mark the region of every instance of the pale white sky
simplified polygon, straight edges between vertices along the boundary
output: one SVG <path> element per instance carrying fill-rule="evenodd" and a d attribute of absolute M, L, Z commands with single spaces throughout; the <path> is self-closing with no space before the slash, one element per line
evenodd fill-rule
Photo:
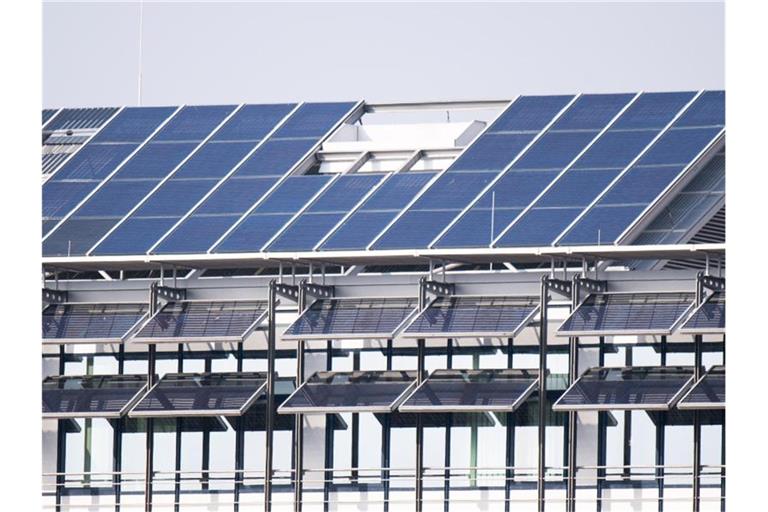
<path fill-rule="evenodd" d="M 602 2 L 473 4 L 449 3 L 298 3 L 146 2 L 143 11 L 142 105 L 332 100 L 405 101 L 454 99 L 509 98 L 521 93 L 587 92 L 724 88 L 724 8 L 722 2 Z M 43 99 L 44 107 L 126 105 L 138 104 L 139 36 L 139 3 L 110 1 L 79 3 L 45 1 L 43 11 Z"/>

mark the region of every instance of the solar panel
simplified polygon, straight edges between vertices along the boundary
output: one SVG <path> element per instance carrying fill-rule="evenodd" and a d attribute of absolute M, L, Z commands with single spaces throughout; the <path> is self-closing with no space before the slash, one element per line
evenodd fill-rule
<path fill-rule="evenodd" d="M 350 339 L 373 338 L 379 339 L 392 338 L 404 322 L 415 312 L 417 305 L 416 299 L 410 298 L 342 298 L 338 299 L 322 299 L 314 302 L 287 328 L 283 335 L 283 339 L 298 339 L 302 340 L 319 339 Z"/>
<path fill-rule="evenodd" d="M 236 373 L 194 373 L 166 374 L 155 384 L 129 412 L 129 417 L 171 417 L 194 416 L 241 416 L 266 389 L 266 374 L 252 372 Z"/>
<path fill-rule="evenodd" d="M 429 375 L 415 391 L 408 396 L 398 408 L 399 412 L 418 412 L 422 413 L 439 412 L 501 411 L 513 413 L 538 387 L 538 372 L 532 370 L 500 369 L 498 370 L 436 370 Z"/>
<path fill-rule="evenodd" d="M 352 372 L 316 372 L 305 382 L 277 409 L 279 414 L 296 414 L 356 412 L 388 413 L 395 410 L 415 384 L 417 372 L 409 371 L 356 371 Z"/>
<path fill-rule="evenodd" d="M 704 376 L 700 378 L 680 400 L 677 404 L 677 409 L 725 409 L 725 366 L 713 366 Z"/>
<path fill-rule="evenodd" d="M 138 375 L 89 375 L 87 376 L 55 376 L 44 379 L 42 385 L 42 408 L 43 418 L 52 418 L 56 419 L 93 417 L 104 418 L 117 418 L 123 416 L 128 409 L 136 402 L 146 389 L 147 376 Z"/>
<path fill-rule="evenodd" d="M 267 314 L 267 303 L 263 301 L 228 301 L 224 302 L 208 301 L 180 301 L 166 303 L 133 337 L 131 341 L 154 343 L 176 343 L 202 341 L 228 341 L 241 342 L 263 321 Z"/>
<path fill-rule="evenodd" d="M 676 293 L 613 293 L 589 295 L 563 323 L 558 330 L 558 335 L 563 336 L 648 335 L 669 335 L 692 308 L 695 294 L 686 292 Z"/>
<path fill-rule="evenodd" d="M 474 427 L 492 427 L 496 425 L 492 415 L 486 412 L 439 412 L 417 413 L 405 413 L 396 411 L 392 413 L 373 413 L 377 420 L 384 426 L 388 420 L 389 428 L 416 428 L 420 418 L 422 428 L 444 428 L 450 426 L 451 428 Z"/>
<path fill-rule="evenodd" d="M 668 410 L 674 406 L 693 381 L 693 367 L 653 367 L 591 368 L 579 377 L 553 405 L 553 411 L 588 410 L 596 411 L 605 410 Z"/>
<path fill-rule="evenodd" d="M 105 108 L 86 108 L 62 109 L 55 119 L 45 126 L 45 132 L 60 130 L 91 130 L 96 129 L 102 126 L 116 113 L 118 109 L 113 107 L 107 107 Z M 44 122 L 52 116 L 57 110 L 45 111 L 44 112 Z M 46 117 L 46 112 L 51 113 Z"/>
<path fill-rule="evenodd" d="M 60 344 L 65 343 L 120 343 L 131 330 L 147 317 L 148 305 L 139 303 L 63 303 L 47 305 L 42 313 L 42 335 L 44 343 Z"/>
<path fill-rule="evenodd" d="M 722 292 L 714 292 L 698 307 L 694 311 L 690 317 L 685 321 L 680 329 L 680 333 L 697 334 L 725 334 L 725 315 L 726 311 L 725 298 L 725 291 Z"/>
<path fill-rule="evenodd" d="M 486 336 L 513 337 L 522 330 L 539 310 L 539 299 L 535 297 L 490 296 L 486 297 L 462 296 L 439 297 L 413 319 L 401 336 L 412 338 L 447 337 L 453 338 L 462 337 L 481 337 Z"/>

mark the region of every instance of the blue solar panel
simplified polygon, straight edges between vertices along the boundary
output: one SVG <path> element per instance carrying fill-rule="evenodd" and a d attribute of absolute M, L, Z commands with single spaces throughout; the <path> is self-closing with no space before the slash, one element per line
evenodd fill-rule
<path fill-rule="evenodd" d="M 495 183 L 491 189 L 482 196 L 475 206 L 479 208 L 490 208 L 495 204 L 495 208 L 522 208 L 526 206 L 558 175 L 560 171 L 521 171 L 517 170 L 506 174 Z M 495 193 L 495 203 L 493 199 Z"/>
<path fill-rule="evenodd" d="M 242 214 L 255 203 L 277 182 L 277 178 L 272 177 L 266 178 L 240 178 L 234 177 L 229 179 L 220 187 L 196 210 L 194 214 Z"/>
<path fill-rule="evenodd" d="M 340 213 L 309 213 L 301 216 L 286 229 L 266 250 L 271 251 L 309 251 L 343 218 L 344 214 Z"/>
<path fill-rule="evenodd" d="M 182 108 L 180 112 L 176 114 L 172 120 L 162 128 L 152 140 L 157 142 L 180 141 L 187 141 L 200 142 L 234 110 L 235 106 L 187 106 Z"/>
<path fill-rule="evenodd" d="M 459 212 L 455 210 L 408 210 L 396 221 L 374 245 L 372 249 L 400 249 L 426 247 L 439 233 Z"/>
<path fill-rule="evenodd" d="M 186 143 L 151 143 L 146 145 L 120 169 L 119 177 L 123 179 L 133 178 L 137 179 L 150 178 L 160 179 L 164 177 L 187 157 L 199 144 L 192 142 Z"/>
<path fill-rule="evenodd" d="M 673 129 L 663 135 L 638 162 L 638 165 L 653 165 L 676 164 L 685 165 L 692 161 L 699 153 L 705 149 L 716 135 L 720 132 L 721 128 L 692 128 L 688 129 Z"/>
<path fill-rule="evenodd" d="M 217 240 L 239 219 L 240 215 L 191 215 L 153 250 L 153 253 L 158 254 L 203 253 L 209 249 L 213 244 Z"/>
<path fill-rule="evenodd" d="M 381 210 L 398 210 L 406 206 L 416 194 L 420 190 L 434 177 L 435 173 L 429 172 L 409 172 L 393 175 L 379 188 L 368 198 L 361 208 L 362 211 Z"/>
<path fill-rule="evenodd" d="M 547 209 L 537 208 L 529 211 L 509 229 L 496 245 L 500 247 L 544 246 L 552 244 L 553 234 L 561 233 L 581 212 L 584 208 L 557 208 Z"/>
<path fill-rule="evenodd" d="M 717 334 L 725 332 L 725 317 L 726 313 L 725 292 L 714 292 L 697 308 L 681 327 L 681 332 L 696 334 Z"/>
<path fill-rule="evenodd" d="M 513 165 L 512 169 L 555 169 L 560 170 L 573 160 L 595 136 L 596 132 L 590 131 L 580 132 L 549 132 L 543 136 Z"/>
<path fill-rule="evenodd" d="M 476 247 L 489 247 L 491 243 L 501 232 L 512 221 L 522 212 L 522 208 L 497 208 L 493 210 L 489 208 L 474 207 L 463 216 L 454 225 L 439 241 L 435 246 L 441 248 Z M 490 231 L 493 224 L 493 232 Z"/>
<path fill-rule="evenodd" d="M 138 208 L 132 217 L 170 216 L 179 217 L 183 215 L 218 182 L 212 179 L 196 180 L 172 179 L 165 183 Z"/>
<path fill-rule="evenodd" d="M 676 123 L 676 126 L 684 127 L 699 126 L 724 126 L 725 120 L 725 91 L 705 91 L 697 100 L 681 117 Z"/>
<path fill-rule="evenodd" d="M 245 105 L 213 136 L 212 141 L 247 141 L 256 142 L 262 139 L 294 108 L 296 104 L 274 104 L 272 105 Z"/>
<path fill-rule="evenodd" d="M 103 108 L 86 108 L 64 109 L 45 127 L 45 131 L 64 130 L 74 130 L 95 129 L 100 127 L 114 115 L 118 109 L 113 107 L 107 107 Z M 57 110 L 51 110 L 54 114 Z"/>
<path fill-rule="evenodd" d="M 573 169 L 605 168 L 622 169 L 632 162 L 652 140 L 658 134 L 658 130 L 644 130 L 628 131 L 608 130 L 579 159 L 574 165 Z"/>
<path fill-rule="evenodd" d="M 613 127 L 617 129 L 644 129 L 653 128 L 660 129 L 667 125 L 682 108 L 695 97 L 695 92 L 674 92 L 670 93 L 643 93 L 621 117 Z"/>
<path fill-rule="evenodd" d="M 494 123 L 490 128 L 489 132 L 510 131 L 541 131 L 556 115 L 561 110 L 572 100 L 573 96 L 560 96 L 524 96 L 517 99 Z"/>
<path fill-rule="evenodd" d="M 620 170 L 606 169 L 582 169 L 568 171 L 548 189 L 536 203 L 536 207 L 567 207 L 586 206 L 619 174 Z"/>
<path fill-rule="evenodd" d="M 337 103 L 307 103 L 302 105 L 286 124 L 281 127 L 275 134 L 275 138 L 295 138 L 304 137 L 316 139 L 322 136 L 326 133 L 353 108 L 354 103 L 348 102 L 339 102 Z"/>
<path fill-rule="evenodd" d="M 151 135 L 176 109 L 172 107 L 128 107 L 123 110 L 93 137 L 92 142 L 122 142 L 141 143 Z"/>
<path fill-rule="evenodd" d="M 682 409 L 725 409 L 725 387 L 726 383 L 725 366 L 713 366 L 713 367 L 693 386 L 677 404 L 677 408 Z"/>
<path fill-rule="evenodd" d="M 397 214 L 397 210 L 390 210 L 388 211 L 359 211 L 354 214 L 348 219 L 344 223 L 322 246 L 322 250 L 351 250 L 356 249 L 360 250 L 365 249 L 368 243 L 376 237 Z"/>
<path fill-rule="evenodd" d="M 690 311 L 694 295 L 687 292 L 677 293 L 623 293 L 593 294 L 587 297 L 558 329 L 558 336 L 592 335 L 596 336 L 628 334 L 670 334 L 685 314 Z"/>
<path fill-rule="evenodd" d="M 209 142 L 204 145 L 174 174 L 174 178 L 222 178 L 256 146 L 258 142 L 221 142 L 217 143 Z"/>
<path fill-rule="evenodd" d="M 116 224 L 116 218 L 99 218 L 95 219 L 89 218 L 70 218 L 60 226 L 43 242 L 43 256 L 64 256 L 83 255 L 110 229 Z"/>
<path fill-rule="evenodd" d="M 75 213 L 70 219 L 86 217 L 121 217 L 128 213 L 133 207 L 157 185 L 156 180 L 132 180 L 128 181 L 118 180 L 110 180 L 103 186 L 81 207 Z"/>
<path fill-rule="evenodd" d="M 214 252 L 258 252 L 263 245 L 279 230 L 288 223 L 293 216 L 292 214 L 262 214 L 248 216 L 244 221 L 219 244 Z"/>
<path fill-rule="evenodd" d="M 42 336 L 45 341 L 62 342 L 119 342 L 146 315 L 148 308 L 147 304 L 136 303 L 99 304 L 74 303 L 68 304 L 53 304 L 46 306 L 42 314 Z"/>
<path fill-rule="evenodd" d="M 566 114 L 552 125 L 552 130 L 599 130 L 609 123 L 634 96 L 633 94 L 586 94 L 579 97 L 569 108 Z"/>
<path fill-rule="evenodd" d="M 165 217 L 156 218 L 150 217 L 131 217 L 124 222 L 93 251 L 93 255 L 110 255 L 143 254 L 157 241 L 160 236 L 173 226 L 177 219 Z"/>
<path fill-rule="evenodd" d="M 60 218 L 71 210 L 91 191 L 94 186 L 93 182 L 61 182 L 49 181 L 43 186 L 42 195 L 42 213 L 44 218 Z"/>
<path fill-rule="evenodd" d="M 87 179 L 100 181 L 115 169 L 137 146 L 133 144 L 122 144 L 94 145 L 88 144 L 75 154 L 52 177 L 49 182 L 76 179 L 80 180 Z"/>
<path fill-rule="evenodd" d="M 238 169 L 234 175 L 239 176 L 282 176 L 292 168 L 316 143 L 316 139 L 274 140 L 270 139 L 255 151 Z"/>
<path fill-rule="evenodd" d="M 323 212 L 346 212 L 356 205 L 375 185 L 381 181 L 384 176 L 380 174 L 352 174 L 339 176 L 315 201 L 306 211 L 312 213 Z"/>
<path fill-rule="evenodd" d="M 487 134 L 482 136 L 467 149 L 449 168 L 448 172 L 461 171 L 498 171 L 506 167 L 534 138 L 534 134 Z"/>
<path fill-rule="evenodd" d="M 297 176 L 287 178 L 252 214 L 277 213 L 295 213 L 300 209 L 328 183 L 332 177 L 327 175 L 314 175 L 310 176 Z"/>
<path fill-rule="evenodd" d="M 494 172 L 480 172 L 476 173 L 446 173 L 436 180 L 424 194 L 415 203 L 411 209 L 416 210 L 443 209 L 456 210 L 459 205 L 465 204 L 472 199 L 498 175 Z"/>
<path fill-rule="evenodd" d="M 146 389 L 146 376 L 136 375 L 89 375 L 85 376 L 57 376 L 47 377 L 42 384 L 42 409 L 43 417 L 52 418 L 68 418 L 89 417 L 118 418 L 122 416 Z"/>

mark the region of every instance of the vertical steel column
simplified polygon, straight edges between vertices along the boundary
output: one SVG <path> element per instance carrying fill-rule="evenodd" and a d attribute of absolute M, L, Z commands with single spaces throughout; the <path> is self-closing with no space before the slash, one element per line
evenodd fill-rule
<path fill-rule="evenodd" d="M 512 485 L 514 478 L 514 470 L 515 446 L 515 413 L 506 413 L 506 446 L 505 463 L 506 467 L 505 476 L 505 491 L 504 500 L 505 504 L 504 508 L 505 512 L 510 512 L 511 504 L 511 495 Z M 507 368 L 513 369 L 513 338 L 509 338 L 507 347 Z"/>
<path fill-rule="evenodd" d="M 303 492 L 303 415 L 297 414 L 295 418 L 293 437 L 294 447 L 294 512 L 301 512 L 302 508 Z M 297 353 L 296 360 L 297 364 L 295 385 L 297 390 L 304 381 L 305 365 L 305 344 L 304 340 L 299 340 L 297 347 Z M 299 314 L 303 313 L 306 306 L 306 291 L 304 286 L 300 286 L 298 291 L 297 306 Z"/>
<path fill-rule="evenodd" d="M 264 512 L 271 512 L 273 454 L 274 403 L 274 383 L 276 340 L 275 325 L 277 301 L 276 292 L 276 281 L 271 279 L 268 289 L 267 361 L 267 379 L 265 423 L 265 461 L 264 484 Z"/>
<path fill-rule="evenodd" d="M 181 431 L 182 427 L 182 418 L 177 418 L 176 421 L 175 444 L 175 452 L 174 495 L 174 512 L 180 512 L 180 479 L 181 463 L 182 435 Z M 178 347 L 177 372 L 182 374 L 183 370 L 183 344 L 179 344 Z"/>
<path fill-rule="evenodd" d="M 721 505 L 721 512 L 725 512 L 726 473 L 726 415 L 724 411 L 723 416 L 723 422 L 721 428 L 721 465 L 723 466 L 721 470 L 721 497 L 720 501 Z M 727 337 L 723 336 L 722 364 L 725 366 L 726 354 L 725 342 Z"/>
<path fill-rule="evenodd" d="M 632 411 L 626 409 L 624 412 L 623 439 L 623 465 L 622 474 L 625 479 L 629 480 L 631 475 L 631 471 L 630 467 L 631 463 L 631 433 Z M 628 346 L 625 349 L 625 366 L 632 366 L 633 362 L 633 352 L 632 347 Z"/>
<path fill-rule="evenodd" d="M 66 435 L 65 428 L 66 420 L 57 420 L 57 442 L 56 469 L 55 508 L 56 512 L 61 512 L 61 500 L 65 483 L 64 473 L 66 468 L 65 464 L 66 450 Z M 61 376 L 65 375 L 65 364 L 66 354 L 64 345 L 60 345 L 59 350 L 59 363 L 58 374 Z"/>
<path fill-rule="evenodd" d="M 122 436 L 124 421 L 127 421 L 123 418 L 119 418 L 114 422 L 113 439 L 113 486 L 115 497 L 115 512 L 120 512 L 121 496 L 121 480 L 122 458 Z M 125 348 L 123 344 L 120 344 L 117 356 L 118 368 L 117 373 L 121 376 L 124 372 L 124 358 Z"/>
<path fill-rule="evenodd" d="M 701 448 L 701 422 L 699 410 L 693 410 L 693 466 L 693 512 L 699 512 L 700 508 Z M 694 381 L 698 382 L 702 374 L 702 335 L 694 335 Z M 704 299 L 704 292 L 702 279 L 703 275 L 699 273 L 696 283 L 696 307 L 700 306 Z"/>
<path fill-rule="evenodd" d="M 453 420 L 453 413 L 446 413 L 445 439 L 444 448 L 444 497 L 443 506 L 444 512 L 449 512 L 450 506 L 450 479 L 451 473 L 450 469 L 451 463 L 450 451 L 451 443 L 451 432 Z M 452 369 L 453 357 L 453 340 L 449 338 L 446 344 L 446 369 Z"/>
<path fill-rule="evenodd" d="M 577 438 L 577 413 L 574 411 L 569 411 L 567 417 L 568 424 L 566 448 L 567 452 L 566 510 L 568 512 L 574 512 L 576 503 L 576 494 Z M 578 376 L 578 337 L 569 337 L 569 366 L 568 385 L 573 384 Z M 572 282 L 571 312 L 575 311 L 580 301 L 580 283 L 578 275 L 573 275 Z"/>
<path fill-rule="evenodd" d="M 382 415 L 383 420 L 382 427 L 381 456 L 383 496 L 383 512 L 389 512 L 390 481 L 390 451 L 391 429 L 391 414 Z M 386 371 L 392 371 L 393 339 L 388 339 L 386 345 Z"/>
<path fill-rule="evenodd" d="M 606 461 L 606 452 L 605 448 L 606 440 L 606 424 L 607 412 L 598 411 L 597 440 L 597 471 L 596 494 L 596 512 L 602 512 L 602 494 L 604 481 L 606 473 L 605 467 Z M 603 367 L 605 363 L 605 337 L 599 337 L 598 360 L 598 366 Z"/>
<path fill-rule="evenodd" d="M 145 472 L 145 486 L 144 490 L 145 504 L 145 512 L 151 512 L 152 508 L 153 495 L 153 456 L 154 434 L 153 429 L 154 423 L 152 418 L 146 418 L 146 449 Z M 155 382 L 156 353 L 156 345 L 150 344 L 148 348 L 147 383 L 149 389 Z"/>
<path fill-rule="evenodd" d="M 351 467 L 354 468 L 358 468 L 359 464 L 359 414 L 353 412 L 352 416 L 351 435 Z M 353 354 L 353 371 L 360 371 L 360 352 L 356 350 Z M 357 484 L 359 474 L 357 469 L 352 469 L 351 474 L 351 484 Z"/>
<path fill-rule="evenodd" d="M 209 479 L 210 457 L 210 431 L 204 431 L 202 437 L 202 449 L 201 472 L 201 489 L 205 491 L 209 490 Z M 204 357 L 204 373 L 210 373 L 212 369 L 212 361 L 210 357 Z"/>
<path fill-rule="evenodd" d="M 656 459 L 655 463 L 657 467 L 655 473 L 657 479 L 658 497 L 658 512 L 663 512 L 664 508 L 664 483 L 665 445 L 666 411 L 660 411 L 657 416 L 656 435 Z M 667 337 L 662 335 L 660 346 L 660 366 L 666 366 L 667 362 Z"/>
<path fill-rule="evenodd" d="M 423 420 L 421 414 L 416 414 L 416 457 L 415 480 L 415 507 L 416 512 L 421 512 L 423 507 Z M 425 339 L 417 339 L 417 386 L 422 383 L 425 364 Z M 418 301 L 419 312 L 426 308 L 426 299 L 425 278 L 422 277 L 420 281 Z"/>
<path fill-rule="evenodd" d="M 540 309 L 540 335 L 539 358 L 539 408 L 538 415 L 537 492 L 537 511 L 544 512 L 545 508 L 545 474 L 546 470 L 545 466 L 546 420 L 546 379 L 547 357 L 547 308 L 549 297 L 549 292 L 547 284 L 547 276 L 543 276 L 541 284 Z"/>
<path fill-rule="evenodd" d="M 331 414 L 325 414 L 326 421 L 325 430 L 325 460 L 324 465 L 326 469 L 324 473 L 324 484 L 323 488 L 324 504 L 324 512 L 330 511 L 330 496 L 331 486 L 333 479 L 334 451 L 334 425 L 335 415 Z M 326 349 L 326 371 L 332 371 L 333 362 L 332 345 L 332 340 L 327 340 Z"/>
<path fill-rule="evenodd" d="M 234 501 L 233 508 L 234 512 L 239 512 L 240 508 L 240 496 L 243 483 L 244 459 L 244 429 L 242 416 L 236 418 L 234 423 L 235 429 L 235 470 L 234 493 Z M 244 349 L 242 341 L 237 344 L 236 371 L 241 374 L 243 370 L 243 361 Z"/>

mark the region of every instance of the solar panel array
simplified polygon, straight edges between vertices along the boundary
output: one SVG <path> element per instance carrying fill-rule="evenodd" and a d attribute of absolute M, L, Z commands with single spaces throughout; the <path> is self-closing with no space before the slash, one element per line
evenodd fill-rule
<path fill-rule="evenodd" d="M 144 318 L 148 310 L 148 305 L 139 303 L 91 304 L 87 303 L 71 303 L 69 304 L 51 304 L 45 307 L 42 314 L 42 336 L 45 341 L 63 343 L 71 343 L 79 340 L 91 343 L 98 342 L 120 342 L 138 322 Z"/>
<path fill-rule="evenodd" d="M 237 373 L 166 374 L 141 399 L 129 412 L 129 416 L 134 417 L 238 415 L 242 414 L 258 397 L 264 391 L 266 384 L 266 373 Z"/>
<path fill-rule="evenodd" d="M 519 97 L 439 175 L 411 171 L 395 174 L 308 175 L 290 174 L 354 109 L 354 103 L 315 103 L 288 105 L 124 108 L 43 185 L 44 254 L 48 256 L 158 254 L 401 249 L 475 247 L 504 247 L 625 243 L 630 229 L 674 184 L 681 183 L 703 154 L 720 143 L 724 129 L 724 91 L 578 95 Z"/>
<path fill-rule="evenodd" d="M 669 410 L 681 396 L 691 382 L 693 375 L 693 367 L 664 367 L 589 368 L 553 405 L 553 410 L 559 411 L 576 410 L 618 410 L 629 409 L 652 410 Z"/>
<path fill-rule="evenodd" d="M 362 412 L 391 412 L 397 407 L 407 391 L 411 389 L 416 380 L 416 373 L 412 371 L 357 371 L 353 372 L 316 372 L 299 387 L 293 395 L 278 408 L 278 412 L 283 414 L 306 413 Z"/>
<path fill-rule="evenodd" d="M 344 298 L 342 299 L 322 299 L 314 302 L 285 331 L 282 338 L 293 339 L 307 339 L 320 338 L 324 339 L 365 338 L 391 338 L 406 319 L 416 311 L 417 300 L 413 298 Z"/>
<path fill-rule="evenodd" d="M 408 337 L 513 336 L 523 328 L 539 308 L 539 297 L 516 297 L 504 296 L 472 297 L 452 296 L 437 298 L 409 324 L 402 335 Z"/>
<path fill-rule="evenodd" d="M 726 312 L 725 297 L 725 291 L 720 292 L 713 292 L 692 314 L 681 327 L 681 332 L 699 334 L 716 334 L 725 332 L 725 316 Z"/>
<path fill-rule="evenodd" d="M 160 342 L 203 341 L 241 341 L 265 318 L 268 304 L 264 301 L 180 301 L 167 303 L 145 324 L 138 331 L 132 339 L 136 341 Z"/>
<path fill-rule="evenodd" d="M 531 370 L 501 369 L 499 370 L 435 370 L 399 407 L 400 412 L 425 412 L 500 411 L 511 412 L 521 405 L 524 401 L 536 388 L 538 380 L 538 372 Z"/>
<path fill-rule="evenodd" d="M 725 409 L 725 366 L 713 366 L 686 394 L 676 406 L 681 409 Z"/>
<path fill-rule="evenodd" d="M 42 411 L 44 417 L 55 418 L 94 417 L 114 418 L 121 416 L 145 388 L 146 380 L 146 375 L 120 375 L 98 376 L 61 376 L 47 377 L 42 384 Z"/>
<path fill-rule="evenodd" d="M 558 335 L 564 336 L 587 335 L 654 334 L 670 334 L 692 307 L 695 294 L 686 292 L 674 293 L 619 293 L 593 294 L 587 297 L 558 329 Z"/>

